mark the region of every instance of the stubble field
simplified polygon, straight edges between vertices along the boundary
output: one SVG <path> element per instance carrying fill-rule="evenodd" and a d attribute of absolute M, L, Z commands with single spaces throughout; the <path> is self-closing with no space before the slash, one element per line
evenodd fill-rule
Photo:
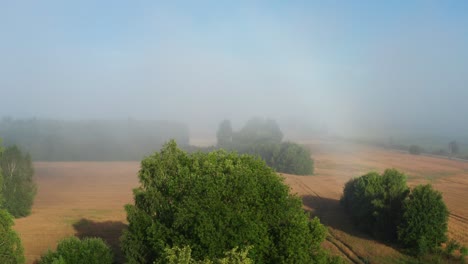
<path fill-rule="evenodd" d="M 318 215 L 323 223 L 328 227 L 330 233 L 324 246 L 353 263 L 405 263 L 409 258 L 390 245 L 383 244 L 355 230 L 339 205 L 339 200 L 345 182 L 353 177 L 359 176 L 373 170 L 381 172 L 386 168 L 396 168 L 406 173 L 409 177 L 409 185 L 431 182 L 442 193 L 451 213 L 449 221 L 449 236 L 468 246 L 468 162 L 463 162 L 423 156 L 419 156 L 345 143 L 323 140 L 306 143 L 311 148 L 315 164 L 315 176 L 306 176 L 284 175 L 286 183 L 291 186 L 292 191 L 303 197 L 304 205 L 314 215 Z M 32 263 L 49 248 L 53 249 L 59 240 L 70 235 L 85 236 L 96 236 L 104 238 L 117 253 L 118 260 L 123 260 L 118 248 L 120 234 L 125 227 L 126 216 L 123 206 L 128 203 L 132 203 L 132 189 L 138 185 L 137 173 L 139 168 L 139 162 L 36 162 L 34 166 L 36 171 L 35 177 L 38 185 L 38 194 L 30 216 L 15 221 L 15 228 L 19 233 L 23 242 L 28 263 Z"/>

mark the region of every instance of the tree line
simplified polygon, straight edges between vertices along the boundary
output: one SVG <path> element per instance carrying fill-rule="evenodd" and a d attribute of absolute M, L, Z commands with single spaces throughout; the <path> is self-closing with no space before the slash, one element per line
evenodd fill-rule
<path fill-rule="evenodd" d="M 146 121 L 130 119 L 122 121 L 89 120 L 79 121 L 66 121 L 42 119 L 21 119 L 3 118 L 0 122 L 0 134 L 7 146 L 17 145 L 23 150 L 29 153 L 35 161 L 123 161 L 130 160 L 139 161 L 146 155 L 151 154 L 154 149 L 159 149 L 168 139 L 175 139 L 182 145 L 189 145 L 189 128 L 184 124 L 168 121 Z"/>

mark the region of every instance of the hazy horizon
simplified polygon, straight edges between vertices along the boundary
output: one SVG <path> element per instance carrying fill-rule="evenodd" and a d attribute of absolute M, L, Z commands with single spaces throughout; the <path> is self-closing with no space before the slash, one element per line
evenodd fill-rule
<path fill-rule="evenodd" d="M 25 1 L 0 2 L 0 75 L 0 89 L 3 100 L 0 106 L 0 116 L 70 120 L 108 119 L 173 120 L 186 123 L 192 131 L 214 131 L 221 120 L 230 119 L 238 127 L 249 118 L 256 116 L 275 119 L 282 124 L 299 122 L 308 127 L 325 127 L 333 133 L 343 135 L 373 135 L 386 131 L 404 131 L 466 138 L 468 124 L 462 120 L 468 111 L 468 49 L 468 1 L 411 1 L 379 2 L 367 1 L 351 2 L 339 1 L 312 3 L 308 1 L 238 1 L 231 3 L 204 1 L 194 3 L 139 1 L 80 1 L 75 3 L 58 1 Z"/>

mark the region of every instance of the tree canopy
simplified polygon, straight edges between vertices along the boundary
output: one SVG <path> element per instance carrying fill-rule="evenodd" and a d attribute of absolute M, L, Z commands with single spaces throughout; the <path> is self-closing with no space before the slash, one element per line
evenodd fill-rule
<path fill-rule="evenodd" d="M 191 247 L 191 258 L 198 261 L 206 259 L 213 260 L 223 258 L 225 253 L 238 247 L 241 251 L 249 247 L 248 257 L 256 263 L 313 263 L 320 260 L 324 264 L 330 259 L 320 250 L 320 244 L 325 237 L 326 230 L 317 219 L 311 221 L 303 210 L 300 198 L 289 193 L 289 188 L 278 175 L 261 160 L 250 155 L 241 155 L 220 150 L 207 153 L 199 153 L 188 154 L 178 148 L 175 142 L 171 141 L 164 146 L 162 150 L 142 160 L 139 176 L 141 186 L 134 190 L 134 205 L 127 205 L 126 208 L 129 225 L 122 238 L 122 249 L 129 263 L 168 263 L 165 255 L 168 249 L 176 247 L 183 248 L 187 246 Z"/>
<path fill-rule="evenodd" d="M 351 180 L 346 183 L 341 201 L 345 208 L 350 214 L 355 224 L 362 230 L 372 234 L 380 239 L 393 241 L 397 239 L 397 227 L 400 221 L 403 200 L 408 194 L 409 190 L 406 184 L 406 176 L 394 169 L 387 169 L 382 175 L 372 172 L 357 178 Z"/>
<path fill-rule="evenodd" d="M 446 233 L 448 229 L 447 224 L 449 213 L 447 208 L 442 198 L 442 194 L 431 187 L 431 185 L 419 185 L 413 189 L 408 197 L 403 203 L 403 214 L 401 223 L 398 228 L 398 237 L 401 243 L 407 247 L 417 249 L 419 253 L 425 253 L 435 248 L 447 240 Z"/>
<path fill-rule="evenodd" d="M 0 209 L 0 263 L 11 264 L 21 264 L 25 262 L 23 246 L 22 245 L 19 237 L 16 232 L 12 228 L 14 223 L 12 217 L 6 210 Z"/>
<path fill-rule="evenodd" d="M 420 253 L 425 253 L 437 247 L 447 239 L 446 235 L 447 229 L 448 211 L 440 192 L 434 191 L 430 185 L 419 185 L 410 192 L 406 184 L 406 176 L 393 168 L 385 171 L 382 175 L 372 172 L 347 182 L 344 188 L 344 193 L 341 199 L 341 203 L 352 218 L 355 224 L 362 230 L 371 234 L 380 239 L 397 242 L 406 248 L 415 249 Z"/>
<path fill-rule="evenodd" d="M 302 146 L 292 142 L 282 142 L 283 135 L 277 123 L 273 120 L 254 118 L 247 122 L 243 128 L 237 132 L 233 132 L 229 120 L 222 121 L 217 132 L 218 138 L 217 146 L 224 149 L 236 151 L 240 153 L 255 155 L 259 156 L 270 166 L 280 172 L 302 175 L 309 175 L 313 174 L 314 164 L 309 150 Z"/>
<path fill-rule="evenodd" d="M 70 237 L 65 239 L 64 239 L 58 243 L 56 251 L 48 251 L 38 262 L 38 264 L 60 264 L 64 263 L 69 264 L 113 264 L 113 255 L 108 245 L 100 238 L 85 238 L 81 240 L 76 237 Z"/>
<path fill-rule="evenodd" d="M 34 172 L 32 163 L 29 154 L 23 154 L 17 146 L 7 147 L 0 157 L 0 167 L 3 172 L 3 190 L 0 191 L 3 195 L 4 202 L 3 207 L 15 217 L 23 217 L 30 214 L 34 198 L 36 194 L 36 185 L 33 180 L 33 176 Z"/>

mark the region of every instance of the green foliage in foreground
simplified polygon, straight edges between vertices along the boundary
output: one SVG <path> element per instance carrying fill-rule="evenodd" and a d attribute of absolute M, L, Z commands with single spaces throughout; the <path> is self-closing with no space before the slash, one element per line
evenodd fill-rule
<path fill-rule="evenodd" d="M 100 238 L 86 238 L 82 240 L 75 237 L 70 237 L 63 240 L 59 243 L 55 252 L 49 250 L 38 262 L 38 264 L 113 264 L 113 255 L 108 245 Z"/>
<path fill-rule="evenodd" d="M 7 211 L 0 209 L 0 263 L 5 264 L 21 264 L 25 262 L 24 254 L 22 245 L 19 237 L 16 232 L 12 228 L 13 224 L 13 219 L 11 215 Z"/>
<path fill-rule="evenodd" d="M 403 212 L 402 221 L 398 229 L 398 234 L 399 240 L 405 247 L 417 249 L 419 254 L 424 254 L 434 249 L 447 240 L 446 232 L 448 228 L 447 224 L 449 212 L 442 198 L 442 194 L 434 189 L 429 185 L 421 185 L 414 188 L 409 196 L 403 203 Z"/>
<path fill-rule="evenodd" d="M 126 206 L 129 225 L 122 238 L 122 249 L 129 263 L 170 263 L 167 259 L 167 248 L 179 248 L 190 247 L 190 259 L 197 261 L 223 259 L 226 252 L 236 248 L 243 252 L 249 247 L 248 258 L 257 263 L 327 263 L 332 259 L 321 250 L 320 245 L 326 235 L 326 228 L 321 225 L 318 219 L 311 220 L 303 210 L 300 198 L 289 193 L 289 188 L 278 175 L 261 160 L 251 156 L 228 153 L 222 150 L 206 153 L 188 154 L 178 148 L 175 142 L 171 140 L 161 151 L 142 160 L 139 176 L 141 186 L 133 191 L 135 204 Z"/>
<path fill-rule="evenodd" d="M 32 205 L 36 194 L 36 185 L 33 180 L 34 171 L 30 156 L 27 154 L 23 154 L 19 148 L 15 146 L 7 148 L 0 157 L 0 167 L 3 173 L 3 188 L 0 192 L 2 193 L 4 201 L 3 206 L 10 214 L 17 218 L 26 216 L 30 214 Z"/>
<path fill-rule="evenodd" d="M 347 182 L 344 188 L 344 194 L 340 201 L 358 227 L 380 239 L 393 241 L 397 241 L 403 246 L 411 250 L 413 254 L 423 255 L 434 250 L 446 241 L 448 211 L 440 192 L 435 191 L 430 185 L 420 185 L 414 188 L 410 193 L 406 183 L 405 175 L 395 170 L 387 170 L 381 175 L 373 172 Z"/>
<path fill-rule="evenodd" d="M 191 248 L 188 246 L 181 248 L 178 247 L 168 248 L 165 249 L 165 259 L 168 264 L 253 264 L 253 261 L 247 256 L 250 248 L 247 248 L 244 250 L 239 251 L 238 248 L 235 248 L 230 251 L 226 252 L 224 257 L 221 259 L 217 259 L 213 261 L 208 259 L 200 261 L 194 260 L 191 255 Z"/>

